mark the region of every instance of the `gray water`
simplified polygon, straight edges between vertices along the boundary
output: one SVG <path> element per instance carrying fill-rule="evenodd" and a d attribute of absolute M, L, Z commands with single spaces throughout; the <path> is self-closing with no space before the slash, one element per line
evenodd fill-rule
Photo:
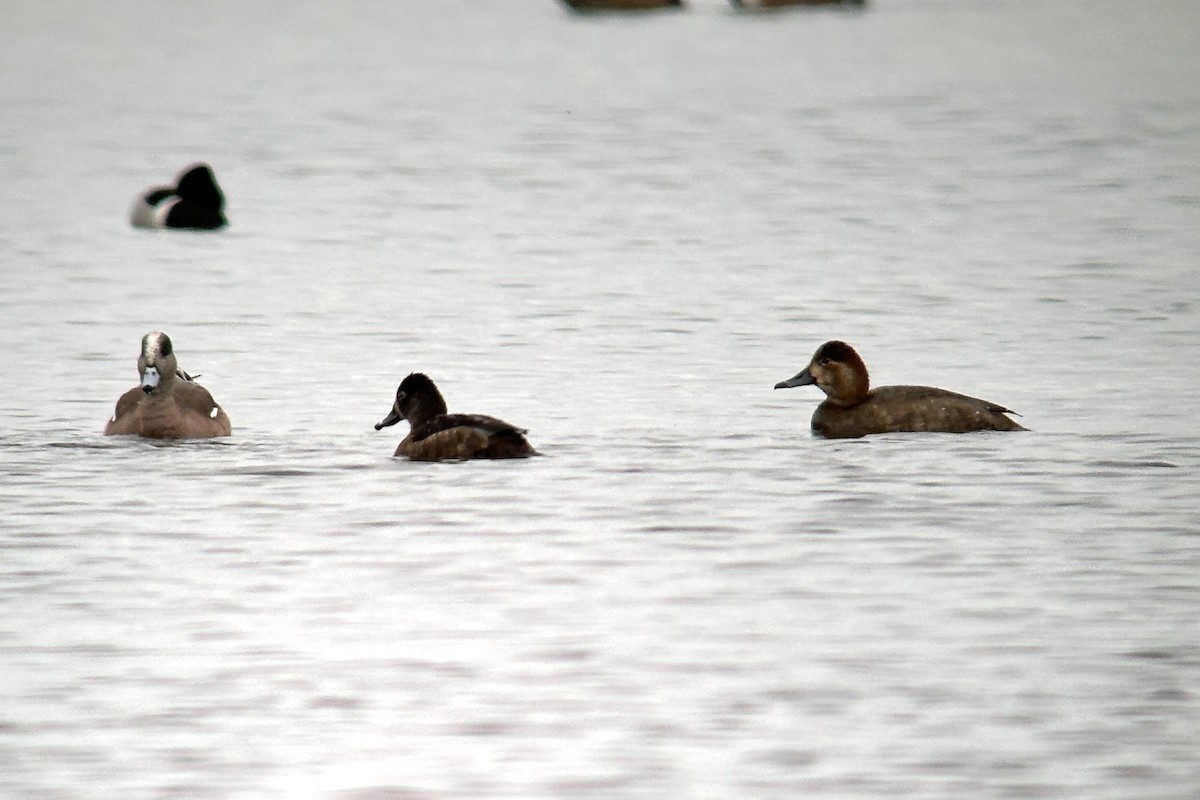
<path fill-rule="evenodd" d="M 0 798 L 408 800 L 434 798 L 1194 798 L 1200 795 L 1200 438 L 1195 421 L 1200 395 L 1200 5 L 1188 0 L 880 0 L 865 10 L 739 15 L 715 0 L 670 15 L 576 18 L 550 0 L 288 3 L 3 2 L 0 52 Z M 771 390 L 831 337 L 855 344 L 878 382 L 940 385 L 1014 407 L 1032 434 L 900 435 L 831 443 L 809 435 L 816 389 Z M 99 434 L 119 394 L 133 385 L 140 336 L 160 328 L 234 421 L 230 440 L 162 444 Z M 375 433 L 402 376 L 419 369 L 435 378 L 453 410 L 493 414 L 527 428 L 543 459 L 417 465 L 390 458 L 405 425 Z M 228 197 L 229 230 L 213 234 L 135 231 L 125 221 L 132 197 L 198 159 L 211 161 Z"/>

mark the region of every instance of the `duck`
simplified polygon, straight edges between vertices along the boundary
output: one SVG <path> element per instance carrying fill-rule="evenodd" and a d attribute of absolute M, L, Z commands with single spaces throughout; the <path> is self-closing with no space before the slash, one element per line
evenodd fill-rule
<path fill-rule="evenodd" d="M 174 186 L 157 186 L 147 190 L 134 201 L 130 213 L 131 224 L 135 227 L 146 228 L 164 228 L 202 230 L 216 230 L 228 224 L 223 212 L 224 196 L 217 183 L 211 167 L 205 163 L 196 163 L 185 168 L 180 174 Z"/>
<path fill-rule="evenodd" d="M 812 415 L 811 427 L 814 434 L 827 438 L 856 438 L 873 434 L 900 432 L 922 432 L 1021 431 L 1028 430 L 1007 416 L 1016 412 L 992 402 L 934 387 L 899 385 L 871 389 L 866 365 L 854 348 L 842 341 L 827 341 L 818 348 L 807 367 L 794 376 L 774 385 L 775 390 L 815 384 L 827 396 Z"/>
<path fill-rule="evenodd" d="M 232 432 L 230 419 L 224 410 L 195 378 L 180 368 L 171 340 L 163 331 L 152 331 L 143 337 L 137 362 L 140 384 L 124 393 L 117 401 L 114 413 L 104 428 L 104 435 L 136 435 L 153 439 L 193 439 L 229 436 Z"/>
<path fill-rule="evenodd" d="M 373 427 L 377 431 L 406 419 L 410 425 L 410 432 L 397 446 L 393 456 L 418 461 L 454 461 L 472 459 L 496 459 L 519 458 L 540 455 L 525 438 L 526 431 L 494 417 L 475 414 L 449 414 L 444 399 L 434 382 L 424 373 L 411 373 L 399 384 L 391 411 Z"/>
<path fill-rule="evenodd" d="M 565 5 L 575 11 L 585 12 L 594 11 L 639 11 L 683 7 L 683 0 L 561 0 Z"/>

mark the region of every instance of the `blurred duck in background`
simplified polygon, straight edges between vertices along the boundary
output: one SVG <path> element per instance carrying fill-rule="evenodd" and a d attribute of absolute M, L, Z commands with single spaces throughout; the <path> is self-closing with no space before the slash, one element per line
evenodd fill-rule
<path fill-rule="evenodd" d="M 134 227 L 151 228 L 169 228 L 199 230 L 216 230 L 226 225 L 227 221 L 223 213 L 224 196 L 209 165 L 204 163 L 196 163 L 184 169 L 173 186 L 157 186 L 148 190 L 135 200 L 130 213 L 131 222 Z"/>

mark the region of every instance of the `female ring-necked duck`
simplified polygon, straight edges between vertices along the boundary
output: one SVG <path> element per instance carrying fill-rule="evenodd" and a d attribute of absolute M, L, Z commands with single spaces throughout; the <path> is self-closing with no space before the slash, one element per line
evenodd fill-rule
<path fill-rule="evenodd" d="M 395 450 L 394 456 L 403 456 L 416 461 L 462 460 L 476 458 L 522 458 L 538 454 L 525 438 L 526 431 L 494 417 L 472 414 L 449 414 L 444 400 L 433 381 L 424 374 L 412 373 L 405 378 L 398 387 L 393 407 L 386 417 L 374 426 L 376 430 L 393 425 L 405 418 L 410 424 L 410 431 Z"/>
<path fill-rule="evenodd" d="M 1005 415 L 1016 413 L 1000 405 L 942 389 L 923 386 L 885 386 L 871 390 L 866 366 L 855 350 L 843 341 L 829 341 L 819 348 L 806 368 L 796 375 L 775 385 L 775 389 L 816 384 L 827 396 L 813 414 L 811 426 L 814 433 L 827 438 L 853 438 L 871 434 L 895 432 L 950 432 L 955 433 L 984 430 L 1015 431 L 1027 430 Z"/>
<path fill-rule="evenodd" d="M 576 11 L 639 11 L 678 7 L 683 7 L 683 0 L 561 0 L 565 5 Z"/>
<path fill-rule="evenodd" d="M 210 230 L 219 229 L 228 223 L 223 213 L 224 197 L 209 166 L 203 162 L 186 167 L 178 178 L 175 186 L 158 186 L 148 190 L 135 200 L 130 212 L 131 224 L 136 227 Z"/>
<path fill-rule="evenodd" d="M 179 368 L 171 341 L 165 333 L 154 330 L 143 337 L 137 365 L 141 384 L 127 391 L 118 399 L 115 411 L 104 430 L 105 435 L 136 435 L 158 439 L 183 439 L 227 436 L 231 434 L 231 424 L 228 416 L 206 389 L 194 381 L 192 377 Z"/>

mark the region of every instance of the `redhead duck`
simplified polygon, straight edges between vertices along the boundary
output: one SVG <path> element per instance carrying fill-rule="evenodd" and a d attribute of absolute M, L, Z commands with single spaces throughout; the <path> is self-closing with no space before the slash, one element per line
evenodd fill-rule
<path fill-rule="evenodd" d="M 376 430 L 393 425 L 405 418 L 410 424 L 410 431 L 395 450 L 394 456 L 403 456 L 416 461 L 464 460 L 474 458 L 522 458 L 538 454 L 524 437 L 526 431 L 494 417 L 471 414 L 449 414 L 444 400 L 433 381 L 424 374 L 412 373 L 405 378 L 398 387 L 393 407 L 386 417 L 374 426 Z"/>
<path fill-rule="evenodd" d="M 576 11 L 638 11 L 678 7 L 683 7 L 683 0 L 562 0 L 568 7 Z"/>
<path fill-rule="evenodd" d="M 885 386 L 871 390 L 866 366 L 855 350 L 843 341 L 829 341 L 819 348 L 806 368 L 796 375 L 775 385 L 775 389 L 816 384 L 827 396 L 816 410 L 810 423 L 814 434 L 829 438 L 853 438 L 871 434 L 895 432 L 947 432 L 956 433 L 983 430 L 1010 431 L 1027 430 L 1005 415 L 1015 413 L 1005 407 L 983 400 L 937 388 L 921 386 Z"/>
<path fill-rule="evenodd" d="M 127 391 L 118 399 L 115 411 L 104 430 L 105 435 L 136 435 L 158 439 L 183 439 L 227 436 L 231 434 L 231 424 L 228 416 L 207 391 L 178 366 L 171 340 L 164 332 L 154 331 L 143 336 L 140 355 L 137 361 L 141 384 Z"/>
<path fill-rule="evenodd" d="M 134 227 L 214 230 L 225 226 L 227 221 L 223 213 L 224 197 L 209 166 L 199 162 L 187 168 L 180 174 L 175 186 L 160 186 L 151 188 L 135 200 L 131 210 L 131 223 Z"/>

